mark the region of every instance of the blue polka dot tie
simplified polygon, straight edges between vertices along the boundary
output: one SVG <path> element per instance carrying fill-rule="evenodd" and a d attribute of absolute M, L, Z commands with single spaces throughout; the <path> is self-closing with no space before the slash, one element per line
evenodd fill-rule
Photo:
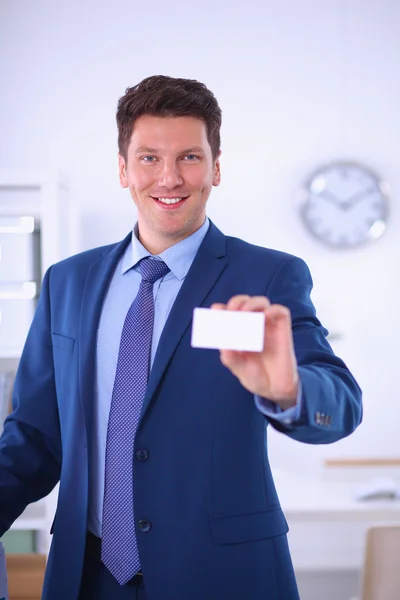
<path fill-rule="evenodd" d="M 127 314 L 122 332 L 107 431 L 105 473 L 105 487 L 103 507 L 102 542 L 101 557 L 104 564 L 121 585 L 125 584 L 140 570 L 140 562 L 135 531 L 133 496 L 133 456 L 135 435 L 146 390 L 149 372 L 154 315 L 153 283 L 168 273 L 169 269 L 164 262 L 147 257 L 139 262 L 142 278 L 138 293 Z"/>

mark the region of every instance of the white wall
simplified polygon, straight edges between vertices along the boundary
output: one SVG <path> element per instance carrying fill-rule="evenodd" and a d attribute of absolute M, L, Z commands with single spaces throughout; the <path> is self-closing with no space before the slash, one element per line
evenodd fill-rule
<path fill-rule="evenodd" d="M 61 2 L 50 0 L 0 0 L 0 169 L 27 170 L 61 168 L 71 177 L 72 199 L 77 207 L 80 233 L 77 250 L 117 240 L 125 234 L 135 219 L 128 193 L 119 189 L 117 176 L 115 108 L 126 87 L 153 73 L 201 79 L 214 91 L 223 109 L 223 185 L 212 194 L 208 214 L 224 232 L 300 255 L 309 263 L 315 280 L 315 301 L 326 326 L 345 335 L 334 347 L 346 359 L 364 388 L 365 422 L 353 436 L 333 446 L 312 447 L 295 443 L 275 433 L 270 442 L 274 466 L 317 469 L 323 457 L 399 455 L 398 437 L 394 426 L 400 419 L 398 372 L 400 325 L 397 317 L 399 300 L 400 217 L 396 201 L 400 190 L 400 116 L 400 72 L 399 65 L 400 3 L 396 0 L 331 0 L 319 3 L 314 0 L 260 0 L 238 4 L 230 0 L 169 3 L 157 0 L 148 3 L 88 0 Z M 295 201 L 297 188 L 308 173 L 325 160 L 344 158 L 365 162 L 391 183 L 393 197 L 390 226 L 382 239 L 373 246 L 355 251 L 337 252 L 325 249 L 307 235 L 300 222 Z"/>

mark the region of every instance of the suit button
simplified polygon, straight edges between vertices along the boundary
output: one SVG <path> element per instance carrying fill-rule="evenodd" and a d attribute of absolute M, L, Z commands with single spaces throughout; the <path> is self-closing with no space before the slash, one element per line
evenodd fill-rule
<path fill-rule="evenodd" d="M 140 449 L 136 451 L 135 456 L 136 454 L 136 459 L 141 462 L 145 462 L 149 457 L 149 453 L 148 450 L 144 449 Z"/>
<path fill-rule="evenodd" d="M 140 520 L 138 524 L 140 531 L 144 532 L 145 533 L 150 531 L 151 527 L 151 522 L 148 520 L 143 519 L 145 520 Z"/>

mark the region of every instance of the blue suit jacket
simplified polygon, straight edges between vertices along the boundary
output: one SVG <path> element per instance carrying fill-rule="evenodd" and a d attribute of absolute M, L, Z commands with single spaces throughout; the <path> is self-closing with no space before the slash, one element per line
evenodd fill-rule
<path fill-rule="evenodd" d="M 331 443 L 351 433 L 361 420 L 361 392 L 343 362 L 333 354 L 309 297 L 312 283 L 306 263 L 294 257 L 224 236 L 212 223 L 176 300 L 162 334 L 149 381 L 134 449 L 148 449 L 149 460 L 134 462 L 135 518 L 151 520 L 152 528 L 148 533 L 136 530 L 142 566 L 150 600 L 244 600 L 295 600 L 298 595 L 286 538 L 288 528 L 273 483 L 267 454 L 265 417 L 257 410 L 252 396 L 220 362 L 219 352 L 190 348 L 192 310 L 197 306 L 209 306 L 214 302 L 225 302 L 235 294 L 267 295 L 271 301 L 289 306 L 292 316 L 294 340 L 302 386 L 304 407 L 300 420 L 287 428 L 272 420 L 271 424 L 291 437 L 309 443 Z M 45 496 L 60 479 L 59 498 L 43 595 L 44 600 L 73 600 L 77 598 L 84 556 L 88 503 L 89 446 L 91 439 L 96 337 L 104 295 L 118 261 L 130 239 L 129 235 L 123 242 L 79 254 L 51 267 L 45 276 L 36 314 L 21 358 L 14 389 L 13 409 L 0 440 L 0 535 L 9 528 L 27 504 Z"/>

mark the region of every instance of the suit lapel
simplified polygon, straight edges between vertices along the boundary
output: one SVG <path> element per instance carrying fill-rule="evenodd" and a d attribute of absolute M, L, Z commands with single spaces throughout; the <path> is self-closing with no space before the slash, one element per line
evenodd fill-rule
<path fill-rule="evenodd" d="M 203 303 L 227 264 L 226 249 L 226 238 L 210 221 L 210 226 L 174 303 L 162 333 L 157 350 L 150 376 L 145 397 L 142 408 L 142 418 L 146 411 L 156 390 L 164 372 L 177 346 L 192 320 L 193 309 Z"/>
<path fill-rule="evenodd" d="M 109 284 L 119 260 L 131 239 L 130 233 L 123 241 L 115 245 L 111 250 L 107 250 L 94 261 L 89 268 L 87 275 L 83 292 L 79 331 L 79 381 L 81 402 L 87 430 L 88 439 L 91 439 L 92 410 L 95 385 L 95 373 L 97 334 L 102 307 Z"/>

